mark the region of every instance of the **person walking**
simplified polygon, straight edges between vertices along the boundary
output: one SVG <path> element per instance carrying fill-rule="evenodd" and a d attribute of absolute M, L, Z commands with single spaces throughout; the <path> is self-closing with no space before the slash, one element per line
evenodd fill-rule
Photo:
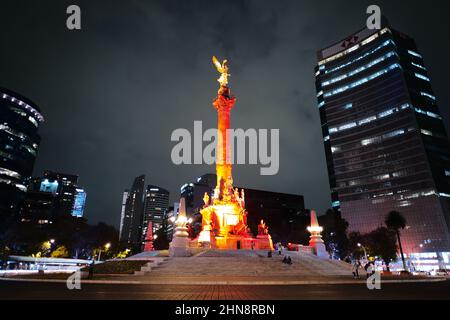
<path fill-rule="evenodd" d="M 359 260 L 355 260 L 353 263 L 352 268 L 352 272 L 354 279 L 358 279 L 360 278 L 359 273 L 359 269 L 361 265 Z"/>
<path fill-rule="evenodd" d="M 93 279 L 94 271 L 94 266 L 95 262 L 93 259 L 92 262 L 89 264 L 88 273 L 89 271 L 88 275 L 88 279 L 91 280 Z"/>

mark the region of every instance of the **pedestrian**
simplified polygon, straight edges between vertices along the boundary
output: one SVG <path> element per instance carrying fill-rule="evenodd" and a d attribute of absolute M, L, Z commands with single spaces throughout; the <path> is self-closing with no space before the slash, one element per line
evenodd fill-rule
<path fill-rule="evenodd" d="M 359 274 L 359 270 L 358 270 L 361 264 L 360 264 L 359 260 L 355 260 L 352 266 L 352 272 L 354 279 L 358 279 L 360 278 Z"/>
<path fill-rule="evenodd" d="M 292 260 L 290 256 L 288 256 L 287 260 L 287 264 L 290 265 L 292 265 Z"/>
<path fill-rule="evenodd" d="M 254 241 L 251 241 L 251 250 L 254 250 Z"/>
<path fill-rule="evenodd" d="M 94 279 L 93 278 L 94 272 L 94 265 L 95 263 L 93 259 L 91 263 L 90 263 L 88 271 L 89 271 L 88 278 L 90 280 Z"/>
<path fill-rule="evenodd" d="M 282 244 L 280 243 L 279 242 L 277 246 L 278 248 L 278 252 L 281 257 L 282 254 Z"/>
<path fill-rule="evenodd" d="M 364 268 L 366 272 L 366 279 L 367 279 L 375 273 L 375 267 L 373 263 L 374 262 L 369 261 L 364 267 Z"/>

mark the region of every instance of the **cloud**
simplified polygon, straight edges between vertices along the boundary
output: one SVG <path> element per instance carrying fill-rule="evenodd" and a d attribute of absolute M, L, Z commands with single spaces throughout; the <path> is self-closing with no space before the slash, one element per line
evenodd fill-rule
<path fill-rule="evenodd" d="M 305 195 L 306 206 L 324 212 L 330 205 L 328 180 L 315 92 L 313 69 L 316 63 L 316 51 L 347 36 L 364 25 L 366 3 L 359 1 L 169 1 L 78 1 L 82 11 L 82 31 L 70 32 L 65 27 L 65 11 L 68 1 L 50 1 L 30 4 L 19 0 L 0 6 L 0 20 L 9 27 L 0 29 L 0 35 L 4 44 L 0 59 L 1 85 L 17 91 L 40 104 L 47 121 L 40 130 L 42 141 L 34 173 L 39 176 L 44 168 L 78 174 L 88 193 L 87 212 L 89 220 L 118 224 L 122 191 L 130 186 L 135 176 L 145 173 L 149 184 L 159 185 L 171 190 L 171 202 L 178 199 L 180 186 L 206 172 L 214 172 L 214 168 L 206 166 L 174 166 L 170 160 L 172 131 L 180 127 L 192 130 L 194 120 L 203 120 L 205 129 L 216 125 L 216 112 L 211 104 L 217 89 L 217 74 L 210 61 L 212 55 L 229 58 L 232 76 L 230 86 L 239 99 L 232 113 L 232 126 L 238 128 L 280 128 L 280 174 L 273 177 L 260 177 L 259 167 L 235 166 L 234 177 L 237 185 Z M 423 8 L 422 2 L 408 2 L 408 7 L 381 0 L 380 5 L 394 26 L 416 38 L 427 62 L 442 106 L 450 103 L 445 78 L 450 71 L 446 58 L 448 43 L 433 41 L 429 35 L 446 40 L 449 27 L 436 23 L 445 11 L 431 6 Z M 448 110 L 442 110 L 447 123 L 450 116 Z M 424 22 L 419 26 L 415 21 Z"/>

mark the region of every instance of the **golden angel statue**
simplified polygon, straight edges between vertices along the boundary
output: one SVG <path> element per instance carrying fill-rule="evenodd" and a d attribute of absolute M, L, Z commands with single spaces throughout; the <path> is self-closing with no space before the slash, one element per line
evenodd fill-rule
<path fill-rule="evenodd" d="M 212 59 L 213 64 L 215 65 L 219 73 L 221 73 L 221 77 L 218 80 L 219 84 L 220 82 L 221 87 L 227 87 L 228 83 L 228 78 L 230 75 L 228 72 L 229 69 L 227 63 L 228 62 L 225 58 L 221 64 L 215 56 L 213 56 Z"/>

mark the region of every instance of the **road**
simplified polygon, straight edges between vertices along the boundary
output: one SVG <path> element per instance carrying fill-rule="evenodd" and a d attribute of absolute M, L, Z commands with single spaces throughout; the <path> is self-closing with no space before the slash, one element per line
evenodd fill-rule
<path fill-rule="evenodd" d="M 0 300 L 47 300 L 91 300 L 100 299 L 113 300 L 117 299 L 136 300 L 263 300 L 301 300 L 320 299 L 333 300 L 337 299 L 390 300 L 404 299 L 408 300 L 413 299 L 427 300 L 450 299 L 450 280 L 440 282 L 414 283 L 386 283 L 382 285 L 382 289 L 377 291 L 370 291 L 362 284 L 328 285 L 264 286 L 207 285 L 136 285 L 82 284 L 81 290 L 69 291 L 63 283 L 45 283 L 0 281 Z"/>

